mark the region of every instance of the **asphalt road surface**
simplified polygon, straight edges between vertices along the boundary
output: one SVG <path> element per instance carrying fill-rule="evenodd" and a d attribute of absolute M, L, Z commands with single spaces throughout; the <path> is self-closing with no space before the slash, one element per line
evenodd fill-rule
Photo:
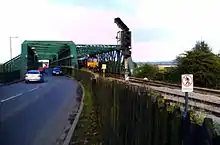
<path fill-rule="evenodd" d="M 0 87 L 0 102 L 1 100 L 0 109 L 0 145 L 54 145 L 57 139 L 61 135 L 64 128 L 68 123 L 68 118 L 70 113 L 77 108 L 78 104 L 76 100 L 77 95 L 76 90 L 78 86 L 77 82 L 68 78 L 64 76 L 47 76 L 44 83 L 25 84 L 24 82 L 13 84 L 8 86 Z"/>

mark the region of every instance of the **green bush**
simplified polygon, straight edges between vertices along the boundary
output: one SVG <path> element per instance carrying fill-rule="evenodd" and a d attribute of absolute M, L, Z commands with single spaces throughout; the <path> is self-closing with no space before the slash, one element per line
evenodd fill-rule
<path fill-rule="evenodd" d="M 219 55 L 214 54 L 208 44 L 203 41 L 199 42 L 197 42 L 195 46 L 189 51 L 187 51 L 179 55 L 176 60 L 177 64 L 177 67 L 173 68 L 169 68 L 165 71 L 161 72 L 154 66 L 152 65 L 146 64 L 143 66 L 135 69 L 135 76 L 138 77 L 148 77 L 148 78 L 167 82 L 174 83 L 180 83 L 181 79 L 181 74 L 193 74 L 194 76 L 194 82 L 195 86 L 220 89 L 220 59 Z"/>

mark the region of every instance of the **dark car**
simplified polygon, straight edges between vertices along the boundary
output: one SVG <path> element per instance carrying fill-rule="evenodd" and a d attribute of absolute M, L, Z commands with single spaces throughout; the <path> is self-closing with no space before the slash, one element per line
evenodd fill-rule
<path fill-rule="evenodd" d="M 54 69 L 53 67 L 52 74 L 53 75 L 62 75 L 62 72 L 60 67 L 55 67 Z"/>

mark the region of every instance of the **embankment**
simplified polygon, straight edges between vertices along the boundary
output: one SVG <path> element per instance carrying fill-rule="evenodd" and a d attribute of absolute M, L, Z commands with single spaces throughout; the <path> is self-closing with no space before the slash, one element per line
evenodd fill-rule
<path fill-rule="evenodd" d="M 156 92 L 145 87 L 131 85 L 123 81 L 114 79 L 103 78 L 81 70 L 65 70 L 65 72 L 73 76 L 78 80 L 82 82 L 85 87 L 90 93 L 92 104 L 96 117 L 96 126 L 100 127 L 100 132 L 103 144 L 108 145 L 220 145 L 220 136 L 218 132 L 219 125 L 212 118 L 208 118 L 204 116 L 196 116 L 193 110 L 185 117 L 183 119 L 181 110 L 178 104 L 172 104 L 162 98 L 159 93 Z"/>

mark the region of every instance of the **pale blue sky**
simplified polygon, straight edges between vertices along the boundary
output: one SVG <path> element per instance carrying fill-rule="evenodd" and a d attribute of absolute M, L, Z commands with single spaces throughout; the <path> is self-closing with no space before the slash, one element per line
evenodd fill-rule
<path fill-rule="evenodd" d="M 119 30 L 114 22 L 114 17 L 120 17 L 128 26 L 132 31 L 133 36 L 132 45 L 132 56 L 135 61 L 160 61 L 173 60 L 179 54 L 186 50 L 191 49 L 197 40 L 206 39 L 216 53 L 220 50 L 220 43 L 219 39 L 220 29 L 220 20 L 218 16 L 220 13 L 220 2 L 217 0 L 187 0 L 183 1 L 179 0 L 115 0 L 108 1 L 98 0 L 15 0 L 0 1 L 0 63 L 7 61 L 9 58 L 9 36 L 17 36 L 20 38 L 12 40 L 13 56 L 19 55 L 21 49 L 20 45 L 25 40 L 71 40 L 78 44 L 116 44 L 115 36 L 117 31 Z"/>
<path fill-rule="evenodd" d="M 123 12 L 127 14 L 130 13 L 134 12 L 133 3 L 135 1 L 129 0 L 111 0 L 107 1 L 99 0 L 50 0 L 51 2 L 63 4 L 71 4 L 85 7 L 98 9 L 107 10 L 113 10 Z"/>

